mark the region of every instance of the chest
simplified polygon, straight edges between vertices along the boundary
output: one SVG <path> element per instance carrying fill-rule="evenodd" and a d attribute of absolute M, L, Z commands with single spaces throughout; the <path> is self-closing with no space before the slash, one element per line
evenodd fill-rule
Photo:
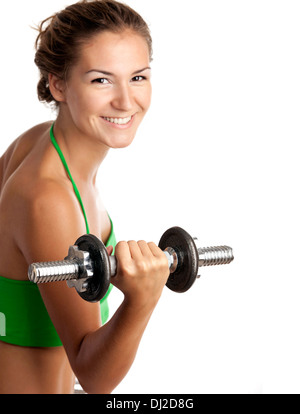
<path fill-rule="evenodd" d="M 105 243 L 108 239 L 110 235 L 111 231 L 111 224 L 109 216 L 107 211 L 98 193 L 92 192 L 87 193 L 89 194 L 84 194 L 83 202 L 86 218 L 89 228 L 90 234 L 94 234 L 99 238 Z"/>

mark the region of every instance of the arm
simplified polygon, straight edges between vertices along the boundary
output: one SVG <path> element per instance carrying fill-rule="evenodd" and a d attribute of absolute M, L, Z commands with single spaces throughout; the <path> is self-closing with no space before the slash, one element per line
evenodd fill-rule
<path fill-rule="evenodd" d="M 86 371 L 84 377 L 88 379 L 89 384 L 82 383 L 84 389 L 91 392 L 97 392 L 95 386 L 97 382 L 101 392 L 110 393 L 125 376 L 133 362 L 142 336 L 168 277 L 169 273 L 166 257 L 159 248 L 152 243 L 130 241 L 129 243 L 122 242 L 117 245 L 116 252 L 118 259 L 118 273 L 113 279 L 113 283 L 124 292 L 124 301 L 109 322 L 100 329 L 85 336 L 77 356 L 77 362 L 80 372 Z M 90 376 L 94 371 L 97 375 L 98 381 L 94 383 Z"/>
<path fill-rule="evenodd" d="M 124 377 L 132 364 L 142 336 L 169 274 L 168 265 L 165 256 L 157 246 L 143 242 L 120 242 L 115 249 L 118 260 L 118 273 L 112 282 L 124 293 L 124 301 L 111 319 L 105 326 L 101 327 L 100 306 L 83 301 L 74 289 L 69 289 L 65 282 L 43 285 L 39 285 L 40 291 L 50 316 L 62 341 L 73 370 L 86 392 L 93 393 L 110 393 Z M 37 198 L 23 210 L 25 217 L 23 230 L 18 237 L 19 245 L 28 265 L 34 261 L 57 260 L 65 256 L 69 246 L 81 235 L 85 232 L 82 216 L 62 191 L 61 195 L 56 190 L 54 198 L 51 192 L 48 197 Z"/>

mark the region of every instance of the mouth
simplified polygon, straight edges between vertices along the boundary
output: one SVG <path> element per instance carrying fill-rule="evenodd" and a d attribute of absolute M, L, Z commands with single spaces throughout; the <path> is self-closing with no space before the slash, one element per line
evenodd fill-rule
<path fill-rule="evenodd" d="M 103 119 L 108 122 L 112 124 L 119 125 L 128 125 L 131 121 L 133 118 L 133 116 L 128 116 L 130 117 L 122 118 L 118 118 L 104 117 L 100 117 Z"/>

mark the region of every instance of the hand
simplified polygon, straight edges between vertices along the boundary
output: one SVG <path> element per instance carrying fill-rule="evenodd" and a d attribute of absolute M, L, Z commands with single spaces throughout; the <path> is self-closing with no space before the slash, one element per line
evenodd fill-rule
<path fill-rule="evenodd" d="M 149 306 L 154 308 L 160 296 L 169 276 L 169 270 L 167 258 L 161 249 L 153 243 L 148 243 L 144 241 L 137 242 L 133 241 L 126 242 L 122 241 L 117 244 L 115 252 L 118 263 L 116 276 L 112 278 L 112 283 L 124 293 L 125 299 L 136 306 Z"/>

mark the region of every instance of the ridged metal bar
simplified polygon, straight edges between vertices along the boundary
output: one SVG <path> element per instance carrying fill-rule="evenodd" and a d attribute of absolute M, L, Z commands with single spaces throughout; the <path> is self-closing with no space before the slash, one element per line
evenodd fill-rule
<path fill-rule="evenodd" d="M 29 280 L 35 283 L 45 283 L 59 281 L 64 281 L 78 279 L 79 275 L 79 266 L 78 259 L 70 259 L 68 260 L 50 262 L 40 262 L 31 264 L 28 271 Z M 209 266 L 228 264 L 234 259 L 232 248 L 227 246 L 218 246 L 214 247 L 198 248 L 199 260 L 198 267 Z M 116 273 L 117 265 L 115 256 L 110 256 L 112 276 Z M 164 252 L 169 260 L 169 267 L 171 268 L 174 262 L 174 259 L 171 254 L 166 251 Z"/>
<path fill-rule="evenodd" d="M 204 266 L 212 266 L 217 265 L 228 264 L 234 259 L 233 252 L 232 248 L 227 246 L 218 246 L 216 247 L 198 248 L 199 258 L 199 267 Z"/>
<path fill-rule="evenodd" d="M 34 263 L 29 266 L 28 274 L 29 280 L 35 283 L 45 283 L 57 281 L 63 281 L 75 279 L 78 277 L 79 271 L 79 267 L 78 263 L 74 260 L 61 260 L 63 261 L 42 262 Z"/>

